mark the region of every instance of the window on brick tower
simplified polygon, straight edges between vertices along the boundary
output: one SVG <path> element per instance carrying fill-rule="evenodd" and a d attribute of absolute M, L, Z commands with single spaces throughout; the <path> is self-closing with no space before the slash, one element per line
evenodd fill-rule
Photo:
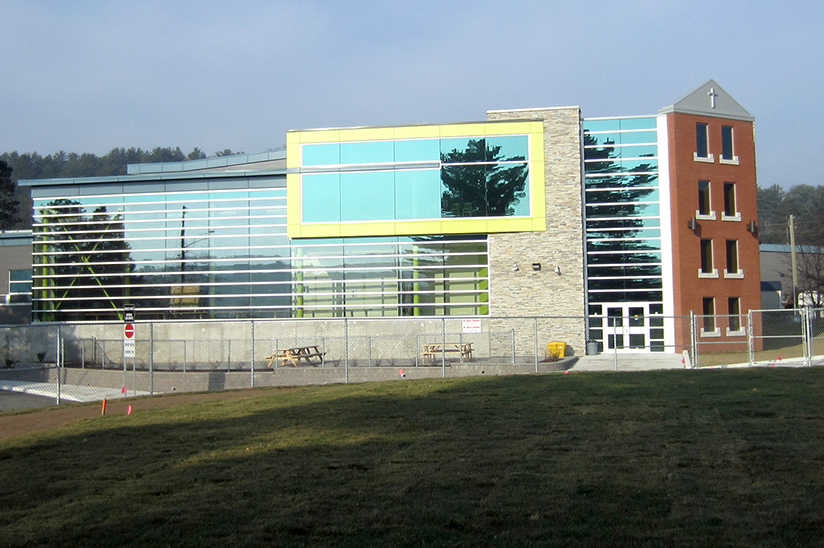
<path fill-rule="evenodd" d="M 701 239 L 701 272 L 707 274 L 712 273 L 714 269 L 713 265 L 712 240 L 710 239 Z"/>
<path fill-rule="evenodd" d="M 734 157 L 733 132 L 733 128 L 730 126 L 722 126 L 722 159 L 727 160 L 733 161 Z"/>
<path fill-rule="evenodd" d="M 733 216 L 737 215 L 736 193 L 735 182 L 724 182 L 724 214 L 727 216 Z"/>
<path fill-rule="evenodd" d="M 709 158 L 708 139 L 708 125 L 705 123 L 696 123 L 696 156 L 699 158 Z"/>
<path fill-rule="evenodd" d="M 698 183 L 698 198 L 699 202 L 698 213 L 701 215 L 711 215 L 710 182 L 705 180 L 700 180 Z"/>
<path fill-rule="evenodd" d="M 713 297 L 703 297 L 702 307 L 703 321 L 703 330 L 706 332 L 711 332 L 715 331 L 715 301 Z"/>
<path fill-rule="evenodd" d="M 726 240 L 726 263 L 727 261 L 726 269 L 728 273 L 739 273 L 738 254 L 738 240 Z"/>
<path fill-rule="evenodd" d="M 741 331 L 741 319 L 740 315 L 741 311 L 740 304 L 740 297 L 729 297 L 728 300 L 729 328 L 730 331 Z"/>

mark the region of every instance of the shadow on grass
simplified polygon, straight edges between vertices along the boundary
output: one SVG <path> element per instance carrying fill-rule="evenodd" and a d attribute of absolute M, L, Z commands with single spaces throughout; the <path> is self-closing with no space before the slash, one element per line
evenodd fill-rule
<path fill-rule="evenodd" d="M 0 451 L 0 532 L 6 546 L 45 545 L 123 546 L 230 544 L 234 546 L 308 545 L 317 546 L 429 545 L 434 546 L 686 546 L 709 545 L 752 546 L 772 534 L 779 545 L 806 545 L 822 527 L 822 414 L 818 401 L 824 369 L 750 371 L 676 371 L 432 380 L 305 388 L 251 399 L 230 400 L 89 421 L 27 443 L 15 442 Z"/>

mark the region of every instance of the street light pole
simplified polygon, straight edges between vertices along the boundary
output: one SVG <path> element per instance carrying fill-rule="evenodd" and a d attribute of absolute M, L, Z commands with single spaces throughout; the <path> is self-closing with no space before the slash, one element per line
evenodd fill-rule
<path fill-rule="evenodd" d="M 797 263 L 796 249 L 794 227 L 794 215 L 790 215 L 788 222 L 790 240 L 791 254 L 792 281 L 793 301 L 793 308 L 798 308 L 798 286 Z"/>

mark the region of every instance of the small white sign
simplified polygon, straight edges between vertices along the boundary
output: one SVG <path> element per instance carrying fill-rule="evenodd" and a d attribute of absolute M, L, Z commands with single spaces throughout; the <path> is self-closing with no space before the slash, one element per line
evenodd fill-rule
<path fill-rule="evenodd" d="M 463 333 L 482 333 L 481 319 L 462 319 L 462 327 Z"/>
<path fill-rule="evenodd" d="M 135 358 L 135 338 L 124 338 L 124 358 Z"/>

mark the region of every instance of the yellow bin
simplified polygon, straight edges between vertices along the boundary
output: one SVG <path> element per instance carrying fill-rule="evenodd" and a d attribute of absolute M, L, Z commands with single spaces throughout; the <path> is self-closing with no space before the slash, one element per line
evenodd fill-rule
<path fill-rule="evenodd" d="M 565 342 L 551 342 L 547 343 L 548 353 L 551 358 L 560 358 L 565 356 L 566 346 L 567 346 Z"/>

